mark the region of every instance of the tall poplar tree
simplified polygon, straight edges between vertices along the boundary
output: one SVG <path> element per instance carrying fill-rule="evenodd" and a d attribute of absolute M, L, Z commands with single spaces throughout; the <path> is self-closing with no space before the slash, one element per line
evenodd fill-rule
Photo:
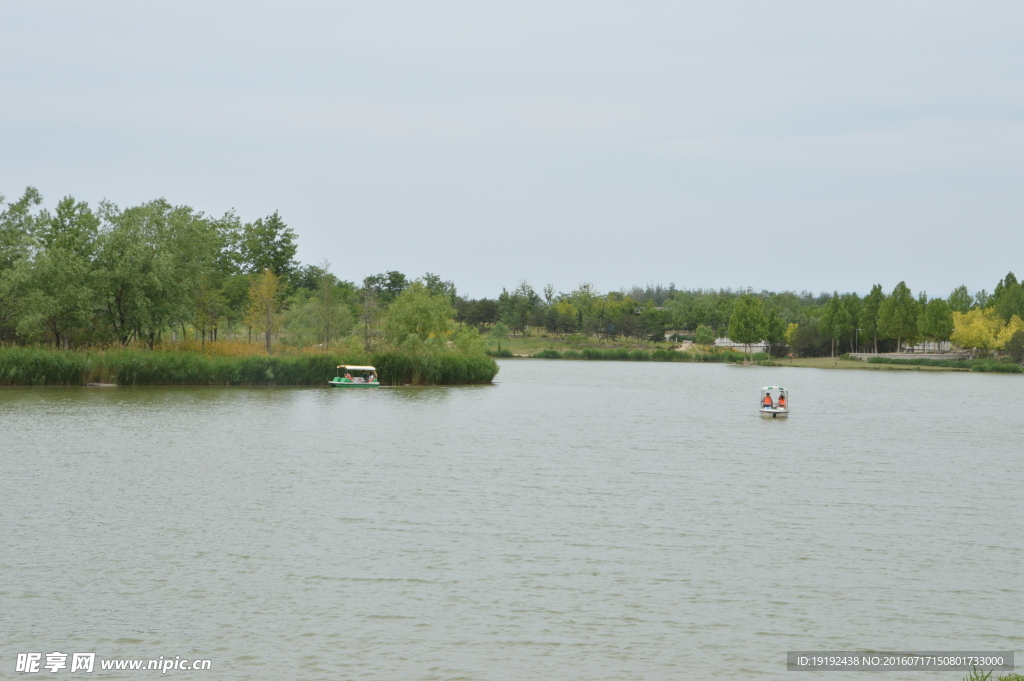
<path fill-rule="evenodd" d="M 849 334 L 852 327 L 852 319 L 849 311 L 840 298 L 837 292 L 834 292 L 818 322 L 819 332 L 831 340 L 831 356 L 835 357 L 836 342 Z"/>
<path fill-rule="evenodd" d="M 973 298 L 965 285 L 961 285 L 952 292 L 949 297 L 949 305 L 952 312 L 966 313 L 971 309 L 973 302 Z"/>
<path fill-rule="evenodd" d="M 993 293 L 991 302 L 996 312 L 1006 323 L 1015 315 L 1024 320 L 1024 285 L 1017 280 L 1014 274 L 1010 272 L 997 285 Z"/>
<path fill-rule="evenodd" d="M 760 341 L 765 338 L 767 328 L 767 319 L 763 311 L 763 304 L 761 300 L 750 295 L 744 295 L 737 301 L 729 321 L 728 330 L 728 338 L 745 346 L 745 357 L 749 352 L 749 346 Z"/>
<path fill-rule="evenodd" d="M 881 304 L 885 300 L 885 295 L 880 284 L 875 284 L 871 289 L 869 295 L 864 298 L 863 305 L 859 317 L 861 331 L 872 338 L 873 352 L 877 354 L 878 350 L 878 346 L 879 328 L 878 323 Z"/>
<path fill-rule="evenodd" d="M 896 339 L 897 351 L 900 353 L 903 341 L 909 343 L 916 339 L 918 326 L 918 303 L 905 283 L 901 281 L 885 299 L 880 307 L 879 316 L 879 330 L 884 337 Z"/>
<path fill-rule="evenodd" d="M 939 297 L 927 302 L 919 321 L 920 333 L 924 339 L 937 343 L 949 340 L 954 328 L 953 323 L 952 311 L 948 303 Z"/>
<path fill-rule="evenodd" d="M 772 307 L 766 315 L 765 338 L 768 344 L 768 352 L 770 358 L 771 346 L 780 344 L 785 340 L 787 328 L 786 322 L 781 318 L 776 310 Z"/>

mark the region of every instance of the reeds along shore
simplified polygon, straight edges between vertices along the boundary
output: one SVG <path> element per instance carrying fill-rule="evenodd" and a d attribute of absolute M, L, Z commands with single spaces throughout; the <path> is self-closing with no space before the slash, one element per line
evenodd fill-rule
<path fill-rule="evenodd" d="M 480 355 L 465 355 L 453 352 L 419 355 L 391 352 L 351 355 L 316 353 L 272 356 L 260 355 L 237 356 L 205 354 L 198 352 L 154 351 L 139 349 L 122 349 L 107 351 L 64 351 L 40 348 L 0 348 L 0 386 L 73 386 L 91 383 L 109 383 L 124 385 L 323 385 L 336 374 L 338 364 L 371 364 L 376 367 L 381 385 L 445 385 L 490 383 L 499 370 L 493 358 Z"/>
<path fill-rule="evenodd" d="M 769 359 L 766 353 L 756 353 L 745 357 L 741 352 L 712 352 L 708 353 L 692 352 L 684 352 L 662 349 L 652 350 L 617 348 L 609 349 L 586 348 L 579 350 L 562 350 L 544 349 L 530 356 L 534 358 L 547 359 L 596 360 L 619 361 L 690 362 L 740 363 L 747 359 L 755 361 L 765 361 Z M 507 357 L 514 357 L 511 351 L 492 352 L 494 356 Z"/>

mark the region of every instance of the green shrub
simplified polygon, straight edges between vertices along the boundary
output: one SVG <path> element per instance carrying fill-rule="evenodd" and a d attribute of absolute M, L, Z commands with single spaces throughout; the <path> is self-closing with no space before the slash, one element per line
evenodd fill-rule
<path fill-rule="evenodd" d="M 628 354 L 629 359 L 635 361 L 650 361 L 651 357 L 649 352 L 639 349 L 633 351 Z"/>
<path fill-rule="evenodd" d="M 869 363 L 880 364 L 932 366 L 950 368 L 969 368 L 976 362 L 975 360 L 953 359 L 942 360 L 923 358 L 901 358 L 879 357 L 872 357 L 866 360 Z"/>
<path fill-rule="evenodd" d="M 552 349 L 545 349 L 533 355 L 534 358 L 555 359 L 561 359 L 562 355 L 559 351 Z"/>
<path fill-rule="evenodd" d="M 971 371 L 976 372 L 1011 373 L 1024 373 L 1024 369 L 1020 365 L 992 362 L 980 362 L 971 367 Z"/>

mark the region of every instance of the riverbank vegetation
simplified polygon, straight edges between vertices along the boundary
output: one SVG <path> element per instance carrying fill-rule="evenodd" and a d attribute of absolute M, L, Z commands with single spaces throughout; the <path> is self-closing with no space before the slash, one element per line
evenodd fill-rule
<path fill-rule="evenodd" d="M 726 339 L 750 356 L 764 350 L 770 358 L 835 356 L 855 351 L 890 352 L 960 348 L 995 363 L 1020 363 L 1024 358 L 1024 287 L 1010 272 L 989 293 L 960 286 L 944 298 L 915 293 L 902 281 L 889 292 L 875 284 L 868 294 L 689 289 L 652 285 L 602 293 L 588 283 L 564 293 L 549 285 L 539 290 L 524 282 L 489 299 L 459 296 L 454 283 L 428 272 L 417 280 L 395 270 L 363 278 L 360 284 L 333 275 L 328 261 L 303 266 L 296 259 L 298 236 L 277 212 L 246 223 L 232 212 L 218 217 L 160 199 L 123 209 L 106 201 L 94 207 L 68 196 L 47 210 L 38 192 L 30 187 L 14 202 L 0 202 L 0 345 L 109 352 L 116 348 L 183 351 L 228 345 L 258 346 L 265 356 L 330 351 L 340 356 L 359 350 L 365 358 L 380 352 L 403 352 L 426 366 L 440 357 L 527 356 L 590 352 L 684 350 L 692 356 L 715 356 Z"/>
<path fill-rule="evenodd" d="M 0 386 L 70 386 L 92 384 L 141 385 L 324 385 L 334 375 L 338 364 L 375 365 L 381 385 L 445 385 L 490 383 L 498 370 L 494 360 L 481 354 L 467 356 L 456 353 L 417 354 L 389 351 L 367 354 L 359 350 L 268 355 L 257 353 L 240 354 L 140 348 L 60 351 L 41 347 L 0 347 Z"/>
<path fill-rule="evenodd" d="M 498 369 L 476 327 L 456 322 L 454 285 L 428 273 L 414 282 L 396 271 L 365 278 L 362 287 L 331 275 L 328 262 L 302 267 L 295 259 L 297 236 L 278 213 L 244 224 L 232 212 L 216 219 L 186 206 L 173 206 L 162 199 L 123 209 L 105 202 L 95 209 L 68 196 L 51 211 L 40 208 L 42 197 L 31 187 L 17 201 L 1 206 L 0 217 L 0 385 L 69 385 L 85 383 L 149 384 L 292 385 L 325 384 L 339 363 L 375 364 L 382 384 L 490 383 Z"/>

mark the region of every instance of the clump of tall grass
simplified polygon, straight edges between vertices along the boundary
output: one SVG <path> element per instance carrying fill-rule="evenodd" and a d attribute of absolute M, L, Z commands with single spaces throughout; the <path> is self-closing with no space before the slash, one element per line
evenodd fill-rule
<path fill-rule="evenodd" d="M 66 352 L 34 347 L 15 347 L 11 348 L 0 348 L 0 385 L 9 386 L 64 385 L 81 385 L 89 381 L 94 359 L 90 354 L 77 352 Z"/>
<path fill-rule="evenodd" d="M 984 672 L 975 668 L 964 678 L 964 681 L 990 681 L 992 678 L 992 671 Z M 1008 673 L 998 677 L 995 681 L 1024 681 L 1024 676 L 1016 673 Z"/>
<path fill-rule="evenodd" d="M 337 374 L 336 367 L 341 364 L 372 364 L 378 368 L 378 376 L 382 385 L 489 383 L 499 370 L 491 357 L 446 352 L 423 356 L 399 352 L 380 352 L 368 357 L 365 353 L 318 352 L 284 355 L 249 354 L 239 355 L 136 349 L 131 348 L 106 351 L 66 351 L 38 348 L 0 348 L 0 386 L 82 385 L 89 382 L 132 385 L 324 385 Z"/>
<path fill-rule="evenodd" d="M 377 368 L 379 380 L 382 385 L 435 385 L 480 384 L 490 383 L 499 369 L 494 359 L 485 355 L 463 355 L 450 352 L 419 354 L 404 353 L 396 351 L 384 351 L 376 353 L 372 356 L 372 364 Z"/>

